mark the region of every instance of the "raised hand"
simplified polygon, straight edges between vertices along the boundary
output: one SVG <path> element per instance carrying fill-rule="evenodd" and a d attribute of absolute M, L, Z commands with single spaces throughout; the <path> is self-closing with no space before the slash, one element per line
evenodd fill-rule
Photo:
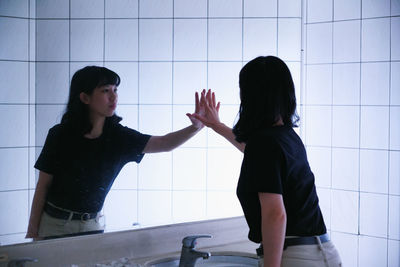
<path fill-rule="evenodd" d="M 219 124 L 221 123 L 219 118 L 219 114 L 220 102 L 217 103 L 216 100 L 215 93 L 210 90 L 212 89 L 210 89 L 206 92 L 205 88 L 201 94 L 200 102 L 200 106 L 205 109 L 204 110 L 204 114 L 200 113 L 197 113 L 193 114 L 194 117 L 208 127 L 214 128 L 215 127 Z"/>
<path fill-rule="evenodd" d="M 200 100 L 199 99 L 199 95 L 196 91 L 195 96 L 195 112 L 191 114 L 189 113 L 185 114 L 188 116 L 192 123 L 192 125 L 198 129 L 200 129 L 205 126 L 204 125 L 201 120 L 200 120 L 195 116 L 204 116 L 205 114 L 205 102 Z M 202 93 L 203 96 L 203 92 L 205 93 L 205 89 L 204 89 Z"/>

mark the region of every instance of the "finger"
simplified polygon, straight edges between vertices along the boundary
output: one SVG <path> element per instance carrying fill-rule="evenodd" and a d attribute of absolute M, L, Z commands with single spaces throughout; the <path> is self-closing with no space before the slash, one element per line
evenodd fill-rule
<path fill-rule="evenodd" d="M 199 104 L 200 106 L 199 96 L 197 91 L 195 94 L 195 113 L 198 113 L 200 109 Z"/>
<path fill-rule="evenodd" d="M 216 99 L 214 91 L 212 94 L 212 104 L 214 108 L 216 105 Z"/>
<path fill-rule="evenodd" d="M 220 103 L 219 101 L 216 107 L 217 112 L 219 112 L 220 107 Z"/>
<path fill-rule="evenodd" d="M 212 99 L 211 90 L 209 89 L 206 96 L 207 100 L 207 104 L 210 106 L 212 106 Z"/>

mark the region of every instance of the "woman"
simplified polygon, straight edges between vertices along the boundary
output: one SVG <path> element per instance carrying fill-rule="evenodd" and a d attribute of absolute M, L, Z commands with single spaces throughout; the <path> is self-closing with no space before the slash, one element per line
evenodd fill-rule
<path fill-rule="evenodd" d="M 26 237 L 37 239 L 81 233 L 94 233 L 103 231 L 103 226 L 99 223 L 100 214 L 105 198 L 118 174 L 124 165 L 131 161 L 140 162 L 145 153 L 150 153 L 170 151 L 183 143 L 193 136 L 203 127 L 202 123 L 189 114 L 192 125 L 184 129 L 161 136 L 153 136 L 142 134 L 120 124 L 121 118 L 115 114 L 118 99 L 117 88 L 120 83 L 120 78 L 115 72 L 103 67 L 89 66 L 77 71 L 73 76 L 71 82 L 69 99 L 66 111 L 62 118 L 61 123 L 50 129 L 44 146 L 35 166 L 39 171 L 39 178 L 34 195 L 28 229 Z M 196 113 L 200 114 L 202 109 L 199 104 L 199 99 L 196 92 Z"/>
<path fill-rule="evenodd" d="M 264 266 L 294 266 L 298 267 L 327 266 L 341 266 L 341 261 L 337 251 L 327 235 L 326 227 L 319 206 L 314 181 L 314 176 L 310 169 L 307 159 L 304 145 L 293 129 L 297 122 L 295 93 L 294 86 L 289 69 L 283 61 L 276 57 L 270 56 L 254 58 L 241 69 L 239 77 L 240 97 L 241 101 L 238 120 L 232 130 L 219 121 L 218 114 L 220 103 L 216 103 L 214 94 L 209 91 L 206 95 L 202 94 L 200 101 L 206 106 L 205 115 L 195 114 L 194 116 L 223 136 L 240 150 L 244 152 L 244 156 L 237 188 L 237 194 L 250 230 L 248 236 L 251 241 L 262 244 L 256 253 L 260 256 L 260 263 Z"/>

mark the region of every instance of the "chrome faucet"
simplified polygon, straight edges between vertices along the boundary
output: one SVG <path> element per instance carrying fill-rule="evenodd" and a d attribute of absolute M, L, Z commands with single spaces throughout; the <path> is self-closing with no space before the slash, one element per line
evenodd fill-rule
<path fill-rule="evenodd" d="M 24 267 L 26 262 L 36 262 L 39 260 L 32 258 L 18 258 L 16 259 L 10 260 L 7 265 L 7 267 Z"/>
<path fill-rule="evenodd" d="M 199 238 L 210 238 L 213 236 L 207 235 L 196 235 L 194 236 L 189 236 L 185 237 L 182 241 L 182 248 L 180 260 L 179 265 L 179 267 L 194 267 L 196 262 L 199 258 L 207 259 L 212 255 L 208 252 L 202 252 L 195 250 L 195 245 L 197 244 L 196 239 Z"/>

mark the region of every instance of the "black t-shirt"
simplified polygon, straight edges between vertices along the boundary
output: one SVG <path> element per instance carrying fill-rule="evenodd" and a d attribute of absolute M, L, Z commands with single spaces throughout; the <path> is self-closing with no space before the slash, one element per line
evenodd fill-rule
<path fill-rule="evenodd" d="M 251 136 L 246 144 L 240 175 L 237 188 L 237 195 L 242 206 L 246 220 L 250 229 L 248 237 L 252 241 L 258 243 L 262 242 L 261 223 L 261 208 L 258 195 L 259 192 L 282 194 L 287 217 L 286 236 L 307 236 L 320 235 L 326 233 L 326 229 L 322 214 L 319 207 L 319 203 L 314 182 L 314 176 L 308 163 L 305 148 L 301 140 L 294 130 L 290 127 L 284 126 L 278 126 L 262 130 Z"/>
<path fill-rule="evenodd" d="M 127 127 L 117 124 L 113 126 L 104 127 L 102 135 L 94 139 L 89 139 L 69 131 L 66 126 L 58 124 L 49 130 L 44 146 L 34 168 L 53 175 L 53 181 L 48 191 L 47 200 L 57 206 L 67 209 L 80 212 L 97 212 L 101 210 L 106 196 L 119 172 L 125 164 L 131 161 L 140 162 L 144 155 L 142 152 L 150 137 Z"/>

